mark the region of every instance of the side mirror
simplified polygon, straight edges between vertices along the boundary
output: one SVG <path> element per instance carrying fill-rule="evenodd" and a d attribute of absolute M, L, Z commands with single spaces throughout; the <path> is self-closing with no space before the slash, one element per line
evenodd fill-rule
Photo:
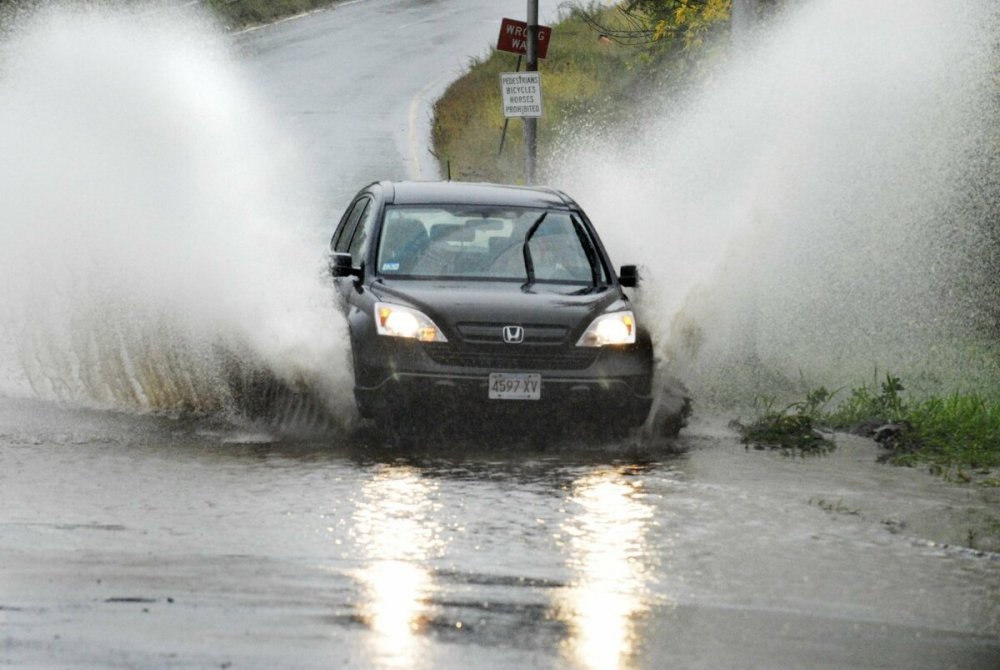
<path fill-rule="evenodd" d="M 352 276 L 356 276 L 358 272 L 353 266 L 353 262 L 351 254 L 347 253 L 332 253 L 329 266 L 331 274 L 334 278 L 339 278 Z"/>
<path fill-rule="evenodd" d="M 624 265 L 620 267 L 619 280 L 622 287 L 633 288 L 638 286 L 640 279 L 639 271 L 637 265 Z"/>

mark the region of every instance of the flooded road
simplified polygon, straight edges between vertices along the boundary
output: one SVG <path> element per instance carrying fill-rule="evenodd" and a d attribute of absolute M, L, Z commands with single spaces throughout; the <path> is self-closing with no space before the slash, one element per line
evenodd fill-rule
<path fill-rule="evenodd" d="M 851 667 L 994 668 L 1000 652 L 1000 561 L 996 556 L 929 543 L 909 533 L 901 519 L 916 505 L 947 508 L 972 503 L 957 489 L 923 473 L 874 464 L 871 444 L 847 440 L 830 458 L 805 460 L 746 450 L 726 430 L 699 422 L 671 450 L 646 451 L 625 445 L 553 444 L 542 450 L 480 443 L 402 452 L 381 450 L 332 436 L 284 440 L 239 426 L 59 410 L 27 402 L 3 410 L 0 432 L 0 661 L 19 667 L 637 667 Z M 854 504 L 860 498 L 877 501 L 875 514 Z"/>
<path fill-rule="evenodd" d="M 68 303 L 95 309 L 91 320 L 55 306 L 45 346 L 3 358 L 4 373 L 28 351 L 55 391 L 81 384 L 105 410 L 0 396 L 0 664 L 14 667 L 383 668 L 996 668 L 1000 662 L 1000 562 L 997 555 L 950 545 L 975 545 L 972 520 L 996 514 L 998 500 L 991 490 L 957 486 L 918 471 L 876 465 L 873 444 L 846 437 L 828 458 L 802 459 L 744 449 L 719 415 L 698 416 L 676 443 L 653 446 L 483 436 L 453 440 L 430 439 L 409 450 L 390 449 L 368 434 L 310 427 L 290 430 L 239 419 L 216 407 L 216 370 L 208 364 L 203 391 L 198 365 L 211 357 L 198 348 L 192 356 L 152 317 L 129 349 L 129 328 L 109 329 L 109 346 L 92 333 L 126 312 L 141 322 L 147 312 L 107 297 L 136 267 L 116 265 L 119 236 L 111 235 L 109 282 L 87 303 L 72 283 L 55 292 Z M 429 175 L 421 131 L 428 103 L 460 66 L 493 39 L 501 16 L 520 16 L 524 2 L 370 0 L 236 37 L 247 75 L 278 115 L 311 143 L 301 160 L 324 193 L 325 227 L 308 231 L 324 244 L 347 197 L 367 180 Z M 209 398 L 190 419 L 135 408 L 170 386 L 196 388 L 182 399 Z M 192 249 L 207 250 L 204 268 L 214 268 L 228 242 L 191 235 L 190 244 L 166 259 L 190 274 Z M 237 174 L 252 186 L 267 180 L 228 168 L 248 162 L 232 146 L 233 160 L 197 173 L 218 191 Z M 228 275 L 203 294 L 257 298 L 257 286 Z M 186 315 L 190 291 L 180 282 L 164 301 Z M 259 327 L 261 303 L 249 300 L 249 326 Z M 176 175 L 190 173 L 186 150 L 177 160 Z M 149 168 L 158 185 L 166 170 L 158 161 Z M 167 194 L 199 190 L 183 180 Z M 131 209 L 124 232 L 138 235 Z M 137 303 L 156 316 L 159 302 Z M 156 155 L 170 151 L 169 133 Z M 196 219 L 200 231 L 217 219 Z M 170 118 L 171 134 L 186 126 Z M 21 331 L 7 320 L 1 333 Z M 200 319 L 219 309 L 211 302 Z"/>

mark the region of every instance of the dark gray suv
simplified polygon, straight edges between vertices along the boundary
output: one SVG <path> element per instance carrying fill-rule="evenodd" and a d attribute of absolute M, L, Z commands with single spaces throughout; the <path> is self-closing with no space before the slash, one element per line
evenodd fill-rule
<path fill-rule="evenodd" d="M 350 203 L 332 238 L 331 268 L 349 324 L 354 365 L 355 395 L 361 415 L 397 427 L 425 417 L 468 423 L 495 419 L 561 425 L 589 425 L 621 432 L 640 425 L 647 418 L 652 400 L 653 352 L 651 341 L 623 287 L 637 286 L 636 267 L 624 266 L 616 273 L 590 221 L 574 200 L 553 189 L 452 182 L 376 182 L 361 190 Z"/>

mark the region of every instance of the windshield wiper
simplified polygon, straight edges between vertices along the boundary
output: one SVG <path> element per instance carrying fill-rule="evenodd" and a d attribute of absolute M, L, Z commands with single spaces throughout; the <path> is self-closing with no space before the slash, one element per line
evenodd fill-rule
<path fill-rule="evenodd" d="M 539 218 L 534 221 L 527 231 L 523 245 L 523 253 L 527 278 L 527 283 L 521 288 L 526 288 L 532 286 L 535 282 L 535 276 L 533 260 L 530 251 L 529 244 L 531 239 L 546 217 L 549 212 L 544 212 Z"/>

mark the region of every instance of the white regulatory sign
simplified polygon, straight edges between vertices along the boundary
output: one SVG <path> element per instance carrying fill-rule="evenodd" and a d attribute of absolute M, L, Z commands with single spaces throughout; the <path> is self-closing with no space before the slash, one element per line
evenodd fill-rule
<path fill-rule="evenodd" d="M 503 110 L 505 117 L 542 117 L 542 102 L 540 76 L 539 72 L 500 73 Z"/>

